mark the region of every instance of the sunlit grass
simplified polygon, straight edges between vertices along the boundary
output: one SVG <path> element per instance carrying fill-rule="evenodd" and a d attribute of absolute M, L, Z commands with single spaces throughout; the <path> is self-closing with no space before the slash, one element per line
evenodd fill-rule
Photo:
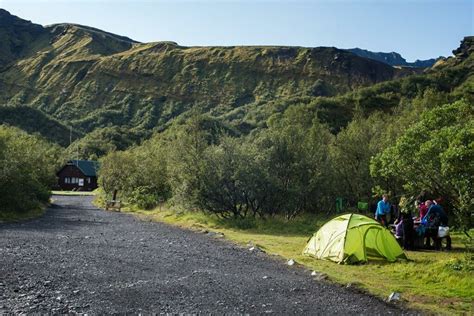
<path fill-rule="evenodd" d="M 329 219 L 316 216 L 306 215 L 289 222 L 281 218 L 273 218 L 265 220 L 246 219 L 242 220 L 223 220 L 211 215 L 200 212 L 177 212 L 157 209 L 152 211 L 133 210 L 138 216 L 190 229 L 216 231 L 223 233 L 226 238 L 241 245 L 253 244 L 264 250 L 269 254 L 280 256 L 287 259 L 291 258 L 311 269 L 327 274 L 328 278 L 335 282 L 343 284 L 352 283 L 372 294 L 385 299 L 393 292 L 399 292 L 407 306 L 432 313 L 446 314 L 461 313 L 471 314 L 473 310 L 474 286 L 474 266 L 472 254 L 466 251 L 463 234 L 458 232 L 452 233 L 453 251 L 406 251 L 410 261 L 403 261 L 394 263 L 376 262 L 360 265 L 341 265 L 331 262 L 318 260 L 302 255 L 302 251 L 307 241 L 322 223 Z"/>
<path fill-rule="evenodd" d="M 52 191 L 52 194 L 55 195 L 74 196 L 94 196 L 97 194 L 93 191 Z"/>

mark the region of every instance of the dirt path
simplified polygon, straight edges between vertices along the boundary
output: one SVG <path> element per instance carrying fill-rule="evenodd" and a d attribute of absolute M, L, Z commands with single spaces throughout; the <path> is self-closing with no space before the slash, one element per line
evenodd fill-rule
<path fill-rule="evenodd" d="M 272 313 L 283 315 L 294 314 L 305 315 L 343 313 L 385 314 L 390 313 L 400 314 L 400 311 L 370 296 L 351 292 L 342 287 L 312 280 L 308 272 L 296 267 L 288 267 L 282 262 L 207 236 L 158 223 L 144 222 L 126 214 L 106 212 L 91 206 L 91 197 L 77 197 L 55 196 L 55 203 L 42 218 L 22 223 L 0 224 L 0 313 L 86 313 L 91 314 L 114 313 L 235 313 L 261 314 Z"/>

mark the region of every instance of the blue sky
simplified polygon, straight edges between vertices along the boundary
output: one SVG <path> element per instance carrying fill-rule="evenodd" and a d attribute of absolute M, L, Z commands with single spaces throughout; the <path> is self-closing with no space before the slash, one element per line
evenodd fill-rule
<path fill-rule="evenodd" d="M 33 0 L 0 0 L 0 7 L 20 17 L 43 25 L 65 22 L 84 24 L 122 35 L 144 42 L 170 40 L 186 46 L 235 45 L 292 45 L 312 47 L 317 46 L 333 46 L 341 48 L 359 47 L 375 51 L 397 51 L 409 61 L 451 55 L 452 49 L 457 48 L 462 37 L 474 34 L 473 20 L 474 0 L 429 1 L 425 0 L 352 0 L 316 0 L 312 1 L 254 0 L 187 1 L 183 0 L 154 1 L 68 0 L 59 1 Z"/>

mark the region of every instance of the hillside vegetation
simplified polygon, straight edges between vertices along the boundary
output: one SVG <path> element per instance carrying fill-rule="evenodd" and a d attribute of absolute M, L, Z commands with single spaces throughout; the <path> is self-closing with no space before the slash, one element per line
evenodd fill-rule
<path fill-rule="evenodd" d="M 59 121 L 42 112 L 39 110 L 26 106 L 16 105 L 18 106 L 0 106 L 0 125 L 2 124 L 17 127 L 31 134 L 39 134 L 44 138 L 65 147 L 69 146 L 71 140 L 81 138 L 83 135 L 77 132 L 77 130 L 72 130 Z"/>
<path fill-rule="evenodd" d="M 257 110 L 270 102 L 298 97 L 313 99 L 319 96 L 333 96 L 365 86 L 410 74 L 413 70 L 396 69 L 380 62 L 362 58 L 343 50 L 324 47 L 313 48 L 293 47 L 183 47 L 172 42 L 138 43 L 130 39 L 85 26 L 69 24 L 61 24 L 44 27 L 27 22 L 0 10 L 0 34 L 8 44 L 5 48 L 3 62 L 4 66 L 0 68 L 0 104 L 15 105 L 26 105 L 39 110 L 75 128 L 79 133 L 88 133 L 98 128 L 113 126 L 122 126 L 146 138 L 154 131 L 164 130 L 178 116 L 188 117 L 197 114 L 208 114 L 214 117 L 223 117 L 245 133 L 260 123 L 261 119 L 241 116 L 241 108 Z"/>
<path fill-rule="evenodd" d="M 0 125 L 0 221 L 11 217 L 18 218 L 16 214 L 27 213 L 38 209 L 49 201 L 51 185 L 55 183 L 55 170 L 58 166 L 59 156 L 60 151 L 58 146 L 53 146 L 45 140 L 38 137 L 29 135 L 19 129 Z"/>
<path fill-rule="evenodd" d="M 321 98 L 306 104 L 295 98 L 294 104 L 286 104 L 281 113 L 271 114 L 264 127 L 246 135 L 238 134 L 221 119 L 208 116 L 195 116 L 155 136 L 140 146 L 124 152 L 114 152 L 103 159 L 100 182 L 106 193 L 117 188 L 132 203 L 144 208 L 150 208 L 164 201 L 190 209 L 205 210 L 225 218 L 265 217 L 280 214 L 290 219 L 303 212 L 334 211 L 336 197 L 343 197 L 347 207 L 355 206 L 360 201 L 372 203 L 374 195 L 391 191 L 394 204 L 404 196 L 413 197 L 426 190 L 434 197 L 441 196 L 454 224 L 464 228 L 472 227 L 472 187 L 474 172 L 471 162 L 474 154 L 473 103 L 473 54 L 450 59 L 430 73 L 379 84 L 344 95 L 330 98 Z M 347 117 L 348 125 L 337 133 L 320 118 L 325 105 L 352 111 L 355 117 Z M 471 38 L 466 38 L 462 45 L 468 44 Z"/>
<path fill-rule="evenodd" d="M 452 228 L 467 232 L 473 227 L 474 191 L 474 37 L 466 37 L 451 58 L 438 60 L 433 67 L 425 70 L 399 69 L 334 48 L 272 47 L 184 47 L 172 42 L 142 43 L 86 26 L 61 24 L 44 27 L 19 19 L 0 9 L 0 102 L 0 125 L 0 143 L 0 216 L 35 209 L 47 201 L 57 164 L 71 156 L 101 160 L 99 179 L 101 199 L 110 199 L 114 190 L 129 208 L 173 222 L 188 221 L 207 227 L 224 227 L 231 238 L 240 242 L 250 237 L 261 242 L 270 251 L 295 258 L 307 237 L 308 229 L 338 212 L 335 201 L 343 199 L 343 212 L 357 211 L 358 202 L 373 204 L 383 192 L 389 192 L 391 203 L 400 204 L 404 211 L 416 213 L 412 200 L 422 191 L 430 198 L 442 197 Z M 417 281 L 399 288 L 407 291 L 411 302 L 428 297 L 433 310 L 441 297 L 455 298 L 452 308 L 457 311 L 470 312 L 471 282 L 460 282 L 472 273 L 472 252 L 450 258 L 448 253 L 438 262 L 414 255 L 417 261 L 383 267 L 375 275 L 370 265 L 357 270 L 347 266 L 341 276 L 331 264 L 306 262 L 310 267 L 328 269 L 335 280 L 352 280 L 354 271 L 363 271 L 354 278 L 365 282 L 370 290 L 378 294 L 400 289 L 387 288 L 380 278 L 382 269 L 402 279 L 408 276 Z M 430 271 L 438 275 L 439 283 L 448 282 L 450 287 L 440 290 L 430 283 L 423 288 L 433 292 L 425 296 L 418 287 L 426 263 L 434 266 Z M 158 212 L 145 211 L 158 207 Z"/>
<path fill-rule="evenodd" d="M 472 145 L 470 129 L 473 99 L 473 38 L 467 36 L 455 52 L 455 57 L 439 60 L 434 67 L 425 71 L 396 68 L 334 48 L 272 47 L 184 47 L 172 42 L 142 43 L 86 26 L 70 24 L 60 24 L 42 27 L 20 19 L 3 10 L 0 14 L 1 37 L 8 43 L 2 51 L 3 66 L 0 72 L 0 100 L 4 105 L 2 122 L 42 135 L 63 146 L 72 141 L 64 156 L 78 155 L 83 158 L 97 158 L 104 155 L 101 184 L 106 193 L 118 188 L 130 203 L 149 208 L 164 200 L 187 208 L 207 210 L 223 217 L 263 217 L 279 213 L 290 219 L 303 212 L 332 211 L 336 197 L 342 197 L 349 207 L 360 201 L 371 202 L 374 195 L 384 191 L 392 192 L 396 201 L 402 195 L 413 195 L 422 190 L 447 197 L 449 210 L 463 227 L 471 225 L 467 210 L 471 207 L 472 177 L 459 182 L 455 178 L 471 172 L 470 166 L 461 164 L 459 159 L 469 160 Z M 428 140 L 415 133 L 420 126 L 441 144 L 429 153 L 442 157 L 423 166 L 423 174 L 432 172 L 440 175 L 436 182 L 416 181 L 407 169 L 410 164 L 409 155 L 397 148 L 408 142 L 414 155 L 422 155 Z M 438 115 L 446 118 L 432 123 L 431 117 Z M 450 133 L 451 123 L 457 127 Z"/>

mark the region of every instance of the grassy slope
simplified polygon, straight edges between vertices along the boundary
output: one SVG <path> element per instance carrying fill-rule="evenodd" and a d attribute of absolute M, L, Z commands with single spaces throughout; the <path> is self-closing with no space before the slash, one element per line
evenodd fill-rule
<path fill-rule="evenodd" d="M 385 64 L 365 59 L 335 48 L 271 47 L 182 47 L 170 42 L 150 43 L 143 44 L 98 30 L 76 25 L 62 24 L 44 28 L 42 33 L 24 47 L 23 51 L 8 68 L 0 72 L 0 103 L 29 105 L 88 132 L 96 128 L 112 125 L 126 125 L 142 130 L 165 127 L 173 118 L 191 110 L 218 116 L 226 114 L 244 106 L 258 107 L 270 100 L 281 99 L 297 96 L 312 98 L 316 95 L 334 95 L 403 75 L 411 71 L 395 69 Z"/>
<path fill-rule="evenodd" d="M 0 106 L 0 124 L 4 124 L 17 127 L 31 134 L 38 134 L 47 139 L 62 146 L 66 146 L 69 145 L 70 137 L 71 135 L 73 140 L 84 136 L 73 129 L 72 133 L 69 128 L 57 120 L 36 109 L 26 106 Z"/>
<path fill-rule="evenodd" d="M 170 211 L 161 211 L 157 209 L 153 211 L 132 211 L 139 216 L 190 229 L 218 231 L 224 233 L 226 238 L 241 245 L 246 245 L 251 242 L 263 249 L 269 254 L 274 254 L 287 259 L 291 258 L 311 269 L 327 274 L 330 280 L 343 284 L 351 283 L 381 298 L 386 298 L 392 291 L 400 292 L 409 307 L 429 312 L 445 314 L 473 312 L 474 282 L 474 272 L 472 264 L 469 266 L 466 260 L 467 255 L 463 250 L 462 235 L 458 233 L 453 233 L 453 251 L 447 252 L 421 251 L 408 251 L 407 253 L 411 261 L 407 262 L 388 263 L 374 262 L 368 264 L 352 266 L 348 265 L 339 265 L 332 262 L 317 260 L 300 255 L 307 241 L 312 235 L 327 219 L 309 216 L 301 218 L 289 223 L 278 219 L 271 219 L 266 221 L 248 222 L 225 222 L 214 217 L 200 213 L 183 213 L 177 214 Z"/>

